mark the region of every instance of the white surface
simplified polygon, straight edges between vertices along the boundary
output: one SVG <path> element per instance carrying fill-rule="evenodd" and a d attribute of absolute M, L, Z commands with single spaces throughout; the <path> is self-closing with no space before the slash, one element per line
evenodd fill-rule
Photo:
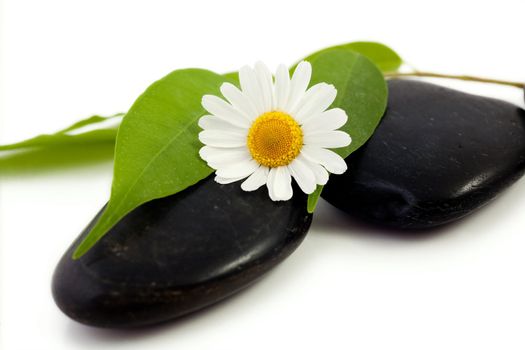
<path fill-rule="evenodd" d="M 119 332 L 89 328 L 68 320 L 54 305 L 50 291 L 51 274 L 61 254 L 107 199 L 111 178 L 111 164 L 107 164 L 5 178 L 0 181 L 0 348 L 5 350 L 62 349 L 279 349 L 283 348 L 426 349 L 525 349 L 525 253 L 525 181 L 520 181 L 496 201 L 465 220 L 422 237 L 402 238 L 355 223 L 322 201 L 309 234 L 298 250 L 285 262 L 252 287 L 225 302 L 182 320 L 141 331 Z M 332 44 L 363 39 L 386 42 L 418 68 L 440 72 L 473 74 L 525 81 L 524 62 L 525 3 L 521 0 L 464 2 L 341 1 L 301 2 L 269 1 L 111 1 L 5 0 L 1 11 L 0 72 L 0 144 L 60 128 L 93 113 L 110 114 L 125 110 L 149 84 L 174 69 L 192 66 L 205 67 L 223 73 L 260 59 L 274 67 L 280 62 L 290 63 L 310 52 Z M 518 89 L 441 81 L 443 83 L 502 98 L 523 106 L 522 93 Z"/>

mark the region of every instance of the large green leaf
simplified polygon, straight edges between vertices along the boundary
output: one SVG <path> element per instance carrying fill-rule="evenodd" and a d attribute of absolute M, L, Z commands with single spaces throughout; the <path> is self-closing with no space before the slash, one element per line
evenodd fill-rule
<path fill-rule="evenodd" d="M 346 147 L 333 150 L 344 158 L 362 146 L 370 137 L 379 123 L 386 109 L 388 92 L 385 80 L 381 72 L 369 59 L 358 53 L 343 49 L 334 49 L 318 54 L 308 59 L 312 65 L 312 85 L 322 82 L 333 84 L 337 90 L 337 96 L 331 107 L 339 107 L 346 111 L 349 121 L 340 129 L 352 136 L 352 143 Z M 319 185 L 317 189 L 308 199 L 308 211 L 313 212 L 323 187 Z"/>
<path fill-rule="evenodd" d="M 77 248 L 73 258 L 79 258 L 125 215 L 143 203 L 179 192 L 203 179 L 214 171 L 199 157 L 198 150 L 202 146 L 197 136 L 200 130 L 196 122 L 205 112 L 201 105 L 202 96 L 206 94 L 220 95 L 219 87 L 225 81 L 224 77 L 209 71 L 196 69 L 177 70 L 152 85 L 137 100 L 126 115 L 119 129 L 116 146 L 113 184 L 110 200 L 104 212 L 89 234 Z"/>
<path fill-rule="evenodd" d="M 80 121 L 64 129 L 52 134 L 44 134 L 16 143 L 5 145 L 0 145 L 0 151 L 9 151 L 30 148 L 57 146 L 79 145 L 83 144 L 106 143 L 110 143 L 114 142 L 117 133 L 118 125 L 109 126 L 88 130 L 81 130 L 89 126 L 99 126 L 96 125 L 121 116 L 124 114 L 118 114 L 109 117 L 97 116 L 93 116 Z"/>
<path fill-rule="evenodd" d="M 32 147 L 40 147 L 66 145 L 73 145 L 90 143 L 113 142 L 116 137 L 117 126 L 110 128 L 105 127 L 80 133 L 71 134 L 70 132 L 85 126 L 102 122 L 115 117 L 121 116 L 124 114 L 119 114 L 109 117 L 94 116 L 80 121 L 67 128 L 52 134 L 48 134 L 40 135 L 24 141 L 6 145 L 0 145 L 0 151 L 13 150 Z M 330 47 L 315 52 L 304 59 L 310 61 L 321 54 L 335 50 L 349 50 L 360 53 L 365 56 L 373 62 L 384 72 L 395 71 L 401 66 L 402 60 L 398 54 L 386 45 L 375 42 L 354 42 Z M 238 72 L 224 73 L 225 78 L 238 85 Z"/>
<path fill-rule="evenodd" d="M 402 65 L 403 61 L 397 53 L 387 46 L 383 44 L 375 42 L 354 42 L 350 43 L 329 47 L 316 52 L 303 59 L 310 61 L 319 55 L 334 50 L 350 50 L 361 54 L 365 56 L 370 60 L 383 72 L 390 72 L 395 71 Z"/>

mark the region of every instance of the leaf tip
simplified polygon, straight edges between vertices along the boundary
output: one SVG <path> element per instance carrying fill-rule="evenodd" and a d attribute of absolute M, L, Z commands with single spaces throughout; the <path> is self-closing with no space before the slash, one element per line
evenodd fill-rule
<path fill-rule="evenodd" d="M 77 246 L 72 255 L 72 259 L 75 260 L 77 260 L 81 258 L 90 248 L 91 247 L 86 247 L 84 243 L 86 242 L 84 241 L 78 246 Z"/>
<path fill-rule="evenodd" d="M 307 201 L 307 211 L 309 214 L 313 214 L 316 208 L 318 200 L 322 191 L 323 187 L 318 185 L 315 191 L 308 196 Z"/>
<path fill-rule="evenodd" d="M 72 257 L 71 255 L 72 260 L 77 260 L 84 254 L 77 252 L 79 251 L 75 251 L 72 255 Z"/>

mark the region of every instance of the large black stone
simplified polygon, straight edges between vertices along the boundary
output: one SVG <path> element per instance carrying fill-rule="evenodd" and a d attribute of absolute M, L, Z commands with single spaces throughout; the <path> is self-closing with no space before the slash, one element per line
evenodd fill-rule
<path fill-rule="evenodd" d="M 210 177 L 178 194 L 152 201 L 139 207 L 124 218 L 85 255 L 76 261 L 71 259 L 72 252 L 92 226 L 96 218 L 64 254 L 56 269 L 53 279 L 52 288 L 54 299 L 61 310 L 75 320 L 92 326 L 125 328 L 152 324 L 175 318 L 207 306 L 233 294 L 254 281 L 293 252 L 303 239 L 311 222 L 311 216 L 306 211 L 306 197 L 296 189 L 292 200 L 284 202 L 273 202 L 269 199 L 266 188 L 250 193 L 241 191 L 239 183 L 228 185 L 219 185 Z"/>
<path fill-rule="evenodd" d="M 366 221 L 396 228 L 427 228 L 447 223 L 460 218 L 485 204 L 523 175 L 525 168 L 525 110 L 504 101 L 467 94 L 428 83 L 406 80 L 389 80 L 389 102 L 387 112 L 372 138 L 359 150 L 347 158 L 348 170 L 341 176 L 332 176 L 322 195 L 331 204 Z"/>

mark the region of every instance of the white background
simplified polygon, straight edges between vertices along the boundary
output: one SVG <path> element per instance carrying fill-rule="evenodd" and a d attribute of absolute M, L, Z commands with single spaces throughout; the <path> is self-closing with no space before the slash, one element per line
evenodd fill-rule
<path fill-rule="evenodd" d="M 465 220 L 430 233 L 404 237 L 356 223 L 322 201 L 306 240 L 293 255 L 254 286 L 223 303 L 195 315 L 162 326 L 136 331 L 93 330 L 68 319 L 54 305 L 49 288 L 53 269 L 65 249 L 108 198 L 111 179 L 111 161 L 100 164 L 11 176 L 0 179 L 0 349 L 65 349 L 280 349 L 284 348 L 423 349 L 525 349 L 525 181 L 519 182 L 489 205 Z M 329 45 L 356 40 L 374 40 L 387 43 L 418 68 L 440 72 L 474 74 L 525 82 L 525 4 L 523 0 L 509 1 L 349 1 L 286 2 L 282 1 L 138 1 L 4 0 L 1 8 L 0 75 L 0 144 L 18 140 L 43 132 L 53 131 L 94 113 L 107 114 L 124 111 L 150 83 L 175 69 L 193 66 L 226 72 L 261 59 L 274 68 L 278 63 L 291 63 L 313 51 Z M 523 106 L 523 92 L 512 88 L 442 81 L 440 83 L 504 99 Z"/>

